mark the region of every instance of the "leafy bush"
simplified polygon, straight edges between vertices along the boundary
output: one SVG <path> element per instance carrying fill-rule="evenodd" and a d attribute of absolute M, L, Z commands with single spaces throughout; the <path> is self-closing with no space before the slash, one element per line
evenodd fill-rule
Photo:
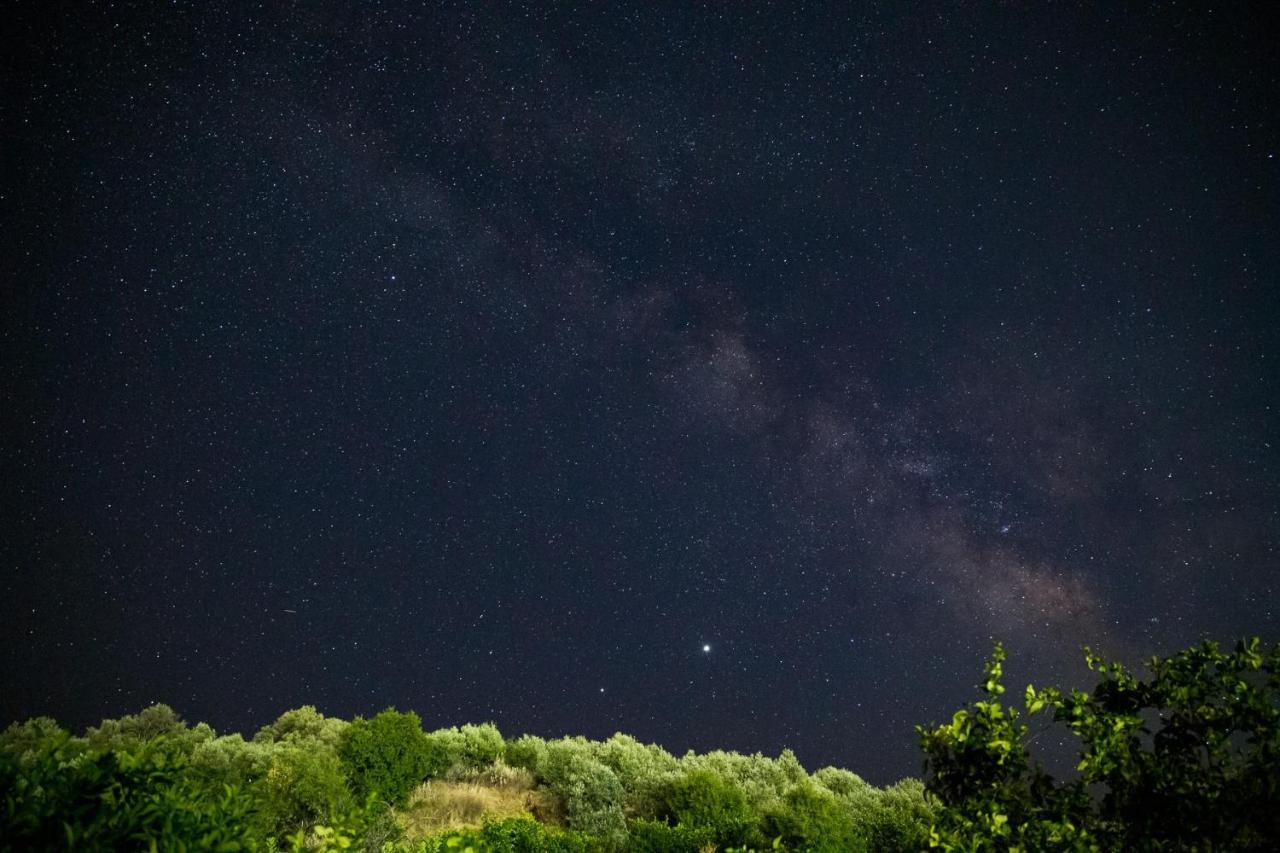
<path fill-rule="evenodd" d="M 724 779 L 733 781 L 741 788 L 752 808 L 762 813 L 777 802 L 790 785 L 805 775 L 790 750 L 785 750 L 778 759 L 772 759 L 758 753 L 750 755 L 717 750 L 704 754 L 689 753 L 681 761 L 681 766 L 687 770 L 704 769 L 713 771 Z"/>
<path fill-rule="evenodd" d="M 820 785 L 838 796 L 848 798 L 874 789 L 860 777 L 850 771 L 841 768 L 831 767 L 824 767 L 813 773 L 813 779 Z"/>
<path fill-rule="evenodd" d="M 287 711 L 280 715 L 274 723 L 263 730 L 270 732 L 272 741 L 301 740 L 312 740 L 317 741 L 332 749 L 337 749 L 341 741 L 342 734 L 349 724 L 344 720 L 326 717 L 318 712 L 314 706 L 309 705 Z"/>
<path fill-rule="evenodd" d="M 670 784 L 665 797 L 667 812 L 676 819 L 677 825 L 689 830 L 704 830 L 716 844 L 732 846 L 748 844 L 759 840 L 759 815 L 749 804 L 741 788 L 711 770 L 694 769 L 678 777 Z"/>
<path fill-rule="evenodd" d="M 208 784 L 228 784 L 239 785 L 255 781 L 265 775 L 270 765 L 274 748 L 271 744 L 256 742 L 246 742 L 239 733 L 212 739 L 197 745 L 192 753 L 190 762 L 192 774 Z"/>
<path fill-rule="evenodd" d="M 155 845 L 154 849 L 212 849 L 228 851 L 256 849 L 259 840 L 253 830 L 255 803 L 248 791 L 228 785 L 217 789 L 196 784 L 183 773 L 186 761 L 181 749 L 161 738 L 135 745 L 132 752 L 87 750 L 64 734 L 54 734 L 40 742 L 28 742 L 20 758 L 8 749 L 0 753 L 0 788 L 8 793 L 6 808 L 0 814 L 0 835 L 8 849 L 74 849 L 78 851 L 109 851 Z"/>
<path fill-rule="evenodd" d="M 628 849 L 637 853 L 697 853 L 714 846 L 713 832 L 705 828 L 694 828 L 683 825 L 673 826 L 662 821 L 638 820 L 630 824 L 630 833 L 628 841 Z"/>
<path fill-rule="evenodd" d="M 634 738 L 620 733 L 595 746 L 595 757 L 615 772 L 624 790 L 624 810 L 628 815 L 643 818 L 655 818 L 663 808 L 663 793 L 679 772 L 680 762 L 659 746 L 642 744 Z"/>
<path fill-rule="evenodd" d="M 356 801 L 347 785 L 341 765 L 335 752 L 312 743 L 287 742 L 276 746 L 272 753 L 270 764 L 263 778 L 257 783 L 262 802 L 264 825 L 272 835 L 282 835 L 319 824 L 330 824 L 354 809 Z"/>
<path fill-rule="evenodd" d="M 505 762 L 511 766 L 523 768 L 536 772 L 545 759 L 547 748 L 547 743 L 543 738 L 526 734 L 507 742 L 505 746 Z"/>
<path fill-rule="evenodd" d="M 868 850 L 868 841 L 862 827 L 855 822 L 852 812 L 830 791 L 806 779 L 789 788 L 779 803 L 772 807 L 766 816 L 766 832 L 768 836 L 780 838 L 786 849 L 804 850 L 813 853 L 832 853 Z"/>
<path fill-rule="evenodd" d="M 418 715 L 412 712 L 401 713 L 390 708 L 369 719 L 357 718 L 342 732 L 338 753 L 353 792 L 362 800 L 372 793 L 392 804 L 401 803 L 412 789 L 428 775 L 432 761 L 432 755 Z"/>
<path fill-rule="evenodd" d="M 614 771 L 593 757 L 590 745 L 583 739 L 565 739 L 547 744 L 547 753 L 538 772 L 554 793 L 564 801 L 570 826 L 574 829 L 615 841 L 625 838 L 627 830 L 622 808 L 623 790 Z"/>
<path fill-rule="evenodd" d="M 467 724 L 460 727 L 463 744 L 461 762 L 470 768 L 478 768 L 493 764 L 503 757 L 505 744 L 500 732 L 492 722 L 478 725 Z"/>
<path fill-rule="evenodd" d="M 171 746 L 189 755 L 198 744 L 211 740 L 217 735 L 207 724 L 201 723 L 189 729 L 169 705 L 154 704 L 133 715 L 126 715 L 116 720 L 104 719 L 99 727 L 90 727 L 85 734 L 90 746 L 97 751 L 115 750 L 130 751 L 155 738 L 166 737 Z"/>
<path fill-rule="evenodd" d="M 931 843 L 945 850 L 1260 850 L 1273 849 L 1280 826 L 1280 643 L 1264 650 L 1256 638 L 1225 654 L 1211 641 L 1148 664 L 1152 677 L 1140 681 L 1117 663 L 1106 663 L 1086 649 L 1086 661 L 1102 678 L 1092 692 L 1026 688 L 1024 703 L 1028 715 L 1048 710 L 1082 741 L 1078 779 L 1059 783 L 1028 759 L 1026 732 L 1016 709 L 1001 705 L 1003 649 L 997 644 L 981 688 L 989 697 L 955 713 L 950 724 L 918 729 L 926 756 L 927 788 L 943 804 Z"/>

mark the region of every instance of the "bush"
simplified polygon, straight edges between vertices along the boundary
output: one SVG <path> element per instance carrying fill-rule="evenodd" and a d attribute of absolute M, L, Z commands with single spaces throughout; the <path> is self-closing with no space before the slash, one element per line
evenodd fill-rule
<path fill-rule="evenodd" d="M 824 767 L 813 773 L 813 779 L 820 785 L 838 796 L 848 798 L 874 789 L 860 777 L 850 771 L 834 767 Z"/>
<path fill-rule="evenodd" d="M 211 740 L 217 735 L 207 724 L 200 723 L 194 729 L 188 728 L 169 705 L 155 704 L 144 709 L 135 715 L 126 715 L 117 720 L 104 719 L 99 727 L 90 727 L 85 734 L 91 748 L 100 751 L 113 750 L 130 751 L 157 737 L 166 737 L 172 746 L 189 755 L 198 744 Z"/>
<path fill-rule="evenodd" d="M 777 759 L 768 758 L 759 753 L 748 755 L 717 750 L 704 754 L 689 753 L 680 762 L 685 770 L 705 769 L 710 770 L 727 780 L 731 780 L 741 788 L 752 808 L 762 813 L 777 802 L 790 785 L 794 783 L 796 770 L 800 766 L 788 749 Z M 800 768 L 801 777 L 804 771 Z"/>
<path fill-rule="evenodd" d="M 680 762 L 659 746 L 642 744 L 632 737 L 619 733 L 604 742 L 596 745 L 595 754 L 600 761 L 614 771 L 624 789 L 625 796 L 624 809 L 629 816 L 641 818 L 656 818 L 663 808 L 663 793 L 679 772 Z"/>
<path fill-rule="evenodd" d="M 536 736 L 526 734 L 505 743 L 505 762 L 511 766 L 527 769 L 536 773 L 544 760 L 547 752 L 547 744 L 544 739 Z"/>
<path fill-rule="evenodd" d="M 497 727 L 492 723 L 485 723 L 478 725 L 464 724 L 460 729 L 463 744 L 462 748 L 461 763 L 470 768 L 477 768 L 490 765 L 502 758 L 504 753 L 504 741 Z"/>
<path fill-rule="evenodd" d="M 624 792 L 614 772 L 592 756 L 590 745 L 583 739 L 565 739 L 547 744 L 547 752 L 539 772 L 553 792 L 565 802 L 570 828 L 618 842 L 626 837 L 626 825 L 622 807 Z"/>
<path fill-rule="evenodd" d="M 335 718 L 328 718 L 318 712 L 314 706 L 308 705 L 282 713 L 274 723 L 264 729 L 270 732 L 272 740 L 277 742 L 289 740 L 310 740 L 317 741 L 332 749 L 337 749 L 341 741 L 341 735 L 349 724 L 343 720 Z"/>
<path fill-rule="evenodd" d="M 877 792 L 874 809 L 861 814 L 855 811 L 855 816 L 865 823 L 870 851 L 884 852 L 923 849 L 928 846 L 929 830 L 935 816 L 935 811 L 932 802 L 926 799 L 924 784 L 917 779 L 904 779 L 884 790 Z"/>
<path fill-rule="evenodd" d="M 27 742 L 21 757 L 8 750 L 0 752 L 0 788 L 8 793 L 6 807 L 0 811 L 0 836 L 6 849 L 101 851 L 144 848 L 149 843 L 156 849 L 215 849 L 229 851 L 257 849 L 259 840 L 253 830 L 255 801 L 246 790 L 227 785 L 217 789 L 199 785 L 184 776 L 186 758 L 178 747 L 161 739 L 137 745 L 131 752 L 87 750 L 64 734 L 52 734 L 38 742 Z"/>
<path fill-rule="evenodd" d="M 362 800 L 372 793 L 393 805 L 402 803 L 410 791 L 428 775 L 432 760 L 431 752 L 418 715 L 412 712 L 401 713 L 390 708 L 369 719 L 357 718 L 342 732 L 338 753 L 353 793 Z"/>
<path fill-rule="evenodd" d="M 330 824 L 355 808 L 356 803 L 344 777 L 343 769 L 335 752 L 312 743 L 285 743 L 276 746 L 272 753 L 270 764 L 263 778 L 257 783 L 262 802 L 264 826 L 272 835 L 282 835 L 319 824 Z"/>
<path fill-rule="evenodd" d="M 192 774 L 207 784 L 228 784 L 239 785 L 255 781 L 265 775 L 270 765 L 274 749 L 271 744 L 245 741 L 239 733 L 211 739 L 196 746 L 191 756 L 190 765 Z"/>
<path fill-rule="evenodd" d="M 855 823 L 852 812 L 836 795 L 806 779 L 792 786 L 769 812 L 765 820 L 767 836 L 780 838 L 785 848 L 809 851 L 813 853 L 845 853 L 868 850 L 868 842 L 862 828 Z"/>
<path fill-rule="evenodd" d="M 601 847 L 598 841 L 581 833 L 550 828 L 528 817 L 518 817 L 486 823 L 481 829 L 459 829 L 425 841 L 419 849 L 424 853 L 457 853 L 468 849 L 485 853 L 599 853 Z"/>
<path fill-rule="evenodd" d="M 714 846 L 714 840 L 711 832 L 704 828 L 694 828 L 682 825 L 672 826 L 662 821 L 638 820 L 630 823 L 630 833 L 628 841 L 628 850 L 638 853 L 697 853 Z"/>
<path fill-rule="evenodd" d="M 759 841 L 759 814 L 750 806 L 744 793 L 736 784 L 709 770 L 692 770 L 676 778 L 669 786 L 665 798 L 667 812 L 676 819 L 677 825 L 690 830 L 704 830 L 715 843 L 722 845 L 735 846 Z"/>

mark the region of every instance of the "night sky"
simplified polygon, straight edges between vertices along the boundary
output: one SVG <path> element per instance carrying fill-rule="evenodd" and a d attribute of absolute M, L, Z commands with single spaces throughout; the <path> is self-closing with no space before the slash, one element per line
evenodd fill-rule
<path fill-rule="evenodd" d="M 1280 323 L 1280 34 L 1263 18 L 1269 4 L 1059 4 L 1034 10 L 1017 4 L 652 4 L 241 3 L 33 4 L 8 13 L 0 108 L 3 230 L 0 603 L 0 723 L 47 713 L 76 728 L 162 700 L 190 720 L 247 732 L 304 703 L 338 716 L 415 708 L 428 728 L 493 719 L 506 734 L 630 734 L 672 749 L 794 750 L 807 768 L 839 763 L 880 784 L 920 770 L 913 725 L 946 718 L 970 697 L 994 638 L 1008 646 L 1012 686 L 1081 681 L 1083 643 L 1135 662 L 1210 637 L 1280 639 Z"/>

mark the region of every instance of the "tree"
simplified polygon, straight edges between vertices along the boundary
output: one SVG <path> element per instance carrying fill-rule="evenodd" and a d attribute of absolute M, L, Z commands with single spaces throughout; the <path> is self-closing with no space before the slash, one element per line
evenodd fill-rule
<path fill-rule="evenodd" d="M 1082 741 L 1077 779 L 1058 782 L 1028 760 L 1026 729 L 1017 710 L 1001 705 L 1003 648 L 997 644 L 980 687 L 989 697 L 955 713 L 950 724 L 917 728 L 926 757 L 926 787 L 942 804 L 930 845 L 947 850 L 981 851 L 1058 850 L 1269 850 L 1280 835 L 1280 643 L 1264 650 L 1256 638 L 1238 643 L 1230 654 L 1209 640 L 1173 656 L 1149 661 L 1150 678 L 1141 681 L 1118 663 L 1109 663 L 1086 649 L 1086 662 L 1101 678 L 1092 692 L 1026 688 L 1024 703 L 1028 716 L 1048 711 Z"/>

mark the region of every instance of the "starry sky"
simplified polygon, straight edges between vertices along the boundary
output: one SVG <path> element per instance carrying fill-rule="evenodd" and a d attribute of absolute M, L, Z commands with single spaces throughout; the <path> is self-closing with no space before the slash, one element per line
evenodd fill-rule
<path fill-rule="evenodd" d="M 1083 643 L 1132 661 L 1210 637 L 1279 637 L 1280 435 L 1280 64 L 1264 4 L 862 4 L 424 4 L 374 3 L 32 3 L 10 15 L 0 108 L 3 229 L 0 605 L 0 720 L 48 713 L 77 728 L 160 700 L 219 729 L 250 731 L 301 703 L 344 718 L 392 706 L 419 711 L 428 727 L 494 720 L 507 734 L 631 734 L 673 749 L 794 750 L 808 768 L 839 763 L 880 784 L 920 770 L 913 725 L 945 718 L 970 697 L 994 638 L 1007 644 L 1012 685 L 1079 682 Z"/>

